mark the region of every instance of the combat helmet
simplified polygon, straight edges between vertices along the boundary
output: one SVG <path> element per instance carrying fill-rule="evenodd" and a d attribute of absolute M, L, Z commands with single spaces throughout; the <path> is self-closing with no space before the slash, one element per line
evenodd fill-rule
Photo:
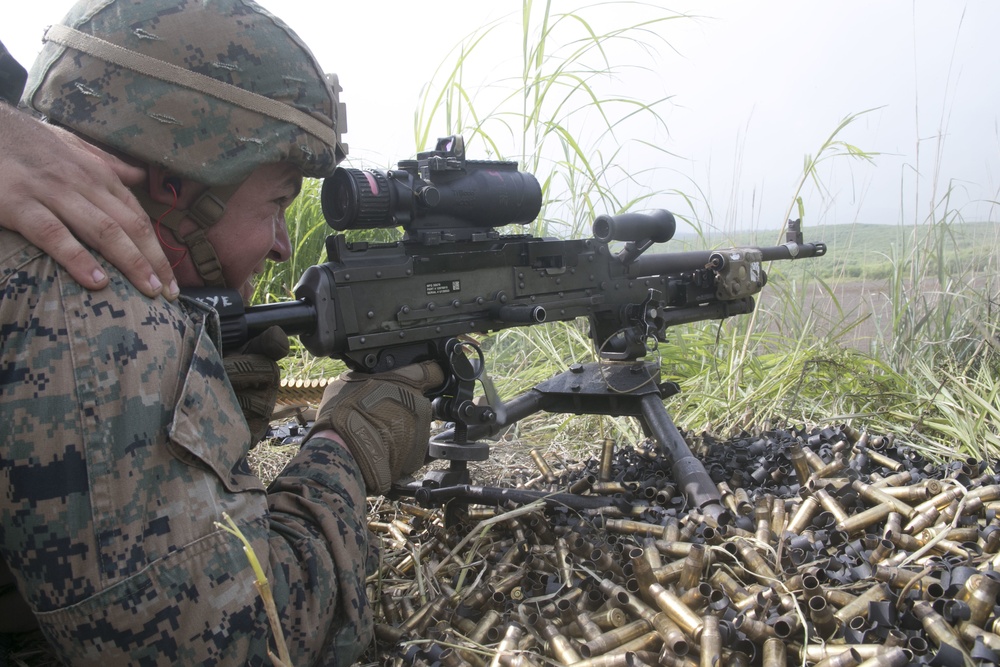
<path fill-rule="evenodd" d="M 348 152 L 341 135 L 346 131 L 346 115 L 336 75 L 326 75 L 309 49 L 287 25 L 251 0 L 80 0 L 60 23 L 47 29 L 42 50 L 31 69 L 22 102 L 61 125 L 143 161 L 158 164 L 179 175 L 213 186 L 185 211 L 174 211 L 161 222 L 176 231 L 185 215 L 198 223 L 200 229 L 184 238 L 206 285 L 222 285 L 221 268 L 203 232 L 221 216 L 227 199 L 258 165 L 285 161 L 296 164 L 307 177 L 327 177 Z M 164 214 L 151 199 L 139 197 L 151 216 Z"/>

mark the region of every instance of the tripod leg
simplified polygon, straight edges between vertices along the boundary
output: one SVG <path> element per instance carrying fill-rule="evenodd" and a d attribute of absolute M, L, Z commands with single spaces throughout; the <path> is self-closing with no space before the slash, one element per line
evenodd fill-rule
<path fill-rule="evenodd" d="M 682 491 L 689 504 L 717 521 L 727 512 L 721 504 L 721 495 L 702 464 L 692 453 L 670 417 L 660 397 L 654 393 L 642 396 L 641 403 L 642 415 L 647 427 L 657 440 L 665 456 L 670 463 L 674 479 Z"/>

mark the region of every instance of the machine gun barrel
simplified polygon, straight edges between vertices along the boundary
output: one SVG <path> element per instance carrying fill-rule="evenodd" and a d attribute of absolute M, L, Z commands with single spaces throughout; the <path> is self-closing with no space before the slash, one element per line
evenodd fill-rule
<path fill-rule="evenodd" d="M 627 268 L 628 276 L 640 277 L 679 273 L 693 271 L 710 267 L 716 269 L 724 268 L 720 262 L 725 262 L 725 256 L 718 251 L 689 251 L 672 253 L 644 254 L 633 261 Z M 776 246 L 753 248 L 761 253 L 761 261 L 790 260 L 824 256 L 828 247 L 822 243 L 789 243 Z"/>

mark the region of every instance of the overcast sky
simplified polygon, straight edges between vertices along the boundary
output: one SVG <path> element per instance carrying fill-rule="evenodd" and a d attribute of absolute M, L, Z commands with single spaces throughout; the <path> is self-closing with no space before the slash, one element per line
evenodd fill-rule
<path fill-rule="evenodd" d="M 726 230 L 779 227 L 801 177 L 804 155 L 814 153 L 845 116 L 877 107 L 847 128 L 839 138 L 864 150 L 881 153 L 873 166 L 860 161 L 833 160 L 821 172 L 827 194 L 811 185 L 804 192 L 808 225 L 860 222 L 898 224 L 922 220 L 951 184 L 953 191 L 948 207 L 973 221 L 997 216 L 989 202 L 1000 199 L 1000 131 L 1000 59 L 995 55 L 1000 6 L 995 0 L 943 1 L 938 0 L 805 2 L 788 0 L 672 2 L 661 0 L 663 7 L 700 16 L 664 22 L 648 40 L 657 50 L 653 55 L 611 51 L 616 65 L 640 65 L 652 71 L 609 79 L 607 92 L 649 100 L 670 97 L 659 109 L 668 129 L 628 126 L 632 147 L 619 158 L 624 168 L 643 175 L 641 185 L 659 190 L 679 189 L 696 201 L 695 212 L 703 225 Z M 520 70 L 519 2 L 454 0 L 347 2 L 270 0 L 262 2 L 300 33 L 326 69 L 339 73 L 347 103 L 352 160 L 385 167 L 414 154 L 413 115 L 422 88 L 459 39 L 495 19 L 503 25 L 480 58 L 469 58 L 464 81 L 488 84 Z M 0 39 L 26 67 L 37 52 L 43 27 L 60 19 L 72 2 L 65 0 L 6 3 Z M 591 8 L 587 16 L 599 31 L 622 24 L 651 10 L 617 2 L 611 10 Z M 664 195 L 654 205 L 686 209 L 679 197 Z M 574 10 L 582 3 L 553 1 L 554 13 Z M 649 141 L 677 157 L 642 149 L 641 141 Z"/>

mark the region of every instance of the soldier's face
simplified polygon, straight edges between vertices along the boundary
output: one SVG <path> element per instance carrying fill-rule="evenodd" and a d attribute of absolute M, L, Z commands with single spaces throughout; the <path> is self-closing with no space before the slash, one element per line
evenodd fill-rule
<path fill-rule="evenodd" d="M 286 209 L 301 189 L 302 175 L 298 168 L 284 162 L 258 167 L 227 202 L 225 213 L 207 233 L 208 239 L 216 249 L 226 283 L 231 288 L 239 289 L 246 300 L 253 292 L 253 277 L 264 270 L 266 260 L 281 262 L 290 259 L 291 251 L 284 214 Z"/>

